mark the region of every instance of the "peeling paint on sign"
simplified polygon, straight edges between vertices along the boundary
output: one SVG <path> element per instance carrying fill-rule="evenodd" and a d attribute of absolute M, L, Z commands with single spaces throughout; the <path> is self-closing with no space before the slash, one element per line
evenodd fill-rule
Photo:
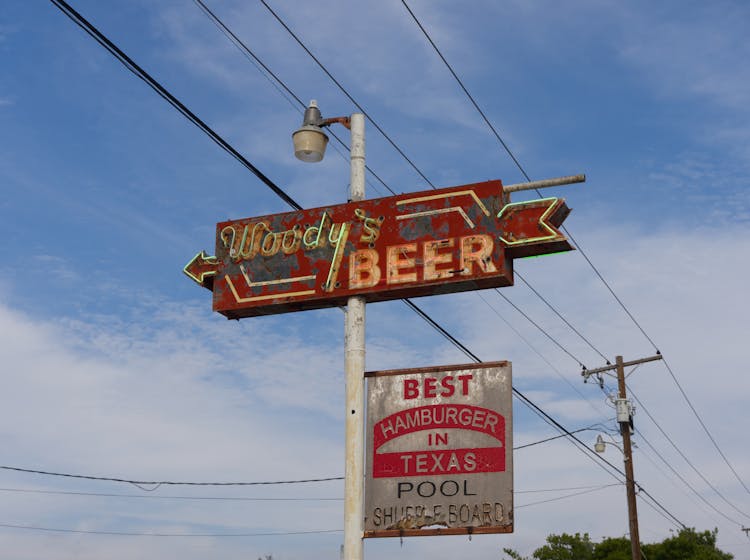
<path fill-rule="evenodd" d="M 365 500 L 365 537 L 412 536 L 446 534 L 504 533 L 513 531 L 513 499 L 511 365 L 508 361 L 478 364 L 372 372 L 367 373 L 367 458 Z"/>
<path fill-rule="evenodd" d="M 512 259 L 569 250 L 573 248 L 558 228 L 569 212 L 564 200 L 553 198 L 511 203 L 498 180 L 481 183 L 220 223 L 217 228 L 215 257 L 201 251 L 185 268 L 185 273 L 198 283 L 213 291 L 213 309 L 229 318 L 238 318 L 343 305 L 351 295 L 362 295 L 368 302 L 513 285 Z"/>

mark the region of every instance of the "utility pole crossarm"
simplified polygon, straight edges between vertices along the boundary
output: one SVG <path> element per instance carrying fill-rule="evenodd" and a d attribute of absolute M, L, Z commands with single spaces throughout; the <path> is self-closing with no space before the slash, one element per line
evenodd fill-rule
<path fill-rule="evenodd" d="M 582 372 L 582 376 L 588 377 L 594 374 L 616 370 L 618 366 L 617 364 L 614 364 L 592 369 L 585 368 Z M 661 353 L 653 356 L 621 363 L 622 367 L 627 367 L 644 363 L 661 360 L 663 359 Z"/>

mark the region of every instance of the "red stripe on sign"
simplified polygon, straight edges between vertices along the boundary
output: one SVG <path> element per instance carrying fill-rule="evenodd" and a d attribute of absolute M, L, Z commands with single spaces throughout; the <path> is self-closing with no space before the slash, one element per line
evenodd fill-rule
<path fill-rule="evenodd" d="M 491 447 L 489 448 L 472 448 L 438 451 L 416 451 L 374 454 L 373 463 L 373 478 L 443 475 L 496 472 L 505 472 L 505 447 Z"/>
<path fill-rule="evenodd" d="M 470 430 L 485 433 L 504 444 L 505 436 L 505 420 L 503 416 L 492 410 L 476 406 L 456 404 L 440 404 L 412 408 L 400 411 L 391 415 L 376 423 L 374 427 L 373 443 L 376 450 L 386 442 L 406 434 L 424 430 L 453 428 Z"/>

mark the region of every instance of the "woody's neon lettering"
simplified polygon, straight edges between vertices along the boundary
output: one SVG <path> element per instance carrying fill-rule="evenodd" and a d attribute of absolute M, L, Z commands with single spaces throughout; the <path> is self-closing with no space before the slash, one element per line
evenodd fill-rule
<path fill-rule="evenodd" d="M 366 212 L 360 209 L 355 209 L 354 213 L 357 218 L 363 222 L 363 234 L 360 239 L 361 242 L 368 243 L 374 243 L 380 235 L 380 228 L 385 218 L 381 217 L 376 219 L 367 217 Z"/>
<path fill-rule="evenodd" d="M 281 249 L 285 255 L 289 255 L 298 251 L 300 249 L 302 234 L 299 232 L 300 228 L 299 224 L 295 224 L 291 230 L 288 230 L 283 233 Z M 291 244 L 286 240 L 291 233 Z"/>
<path fill-rule="evenodd" d="M 323 212 L 319 225 L 308 228 L 303 235 L 303 243 L 306 249 L 310 249 L 319 248 L 323 246 L 321 243 L 321 237 L 323 230 L 325 226 L 326 218 L 328 218 L 327 210 Z M 315 241 L 311 243 L 308 239 L 308 233 L 316 233 Z M 325 242 L 325 237 L 323 237 L 323 245 Z"/>

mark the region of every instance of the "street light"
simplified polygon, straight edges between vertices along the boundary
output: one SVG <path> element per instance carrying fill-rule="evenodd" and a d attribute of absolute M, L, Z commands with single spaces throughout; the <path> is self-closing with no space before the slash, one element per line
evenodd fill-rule
<path fill-rule="evenodd" d="M 322 117 L 316 101 L 312 100 L 309 105 L 304 114 L 302 126 L 298 130 L 293 133 L 294 151 L 296 157 L 305 162 L 318 162 L 322 160 L 328 140 L 328 136 L 323 132 L 321 127 Z"/>
<path fill-rule="evenodd" d="M 597 438 L 594 448 L 596 452 L 601 454 L 605 452 L 605 446 L 606 444 L 603 439 L 601 435 L 598 435 Z"/>
<path fill-rule="evenodd" d="M 365 329 L 365 299 L 361 296 L 350 296 L 347 301 L 344 344 L 345 364 L 345 444 L 344 559 L 349 560 L 362 560 L 363 556 L 364 413 Z M 306 162 L 320 162 L 323 158 L 328 139 L 322 129 L 334 123 L 341 124 L 351 130 L 350 163 L 350 201 L 355 202 L 365 199 L 365 136 L 364 115 L 358 112 L 348 117 L 338 117 L 323 119 L 316 101 L 312 100 L 305 112 L 302 125 L 293 135 L 295 157 Z"/>
<path fill-rule="evenodd" d="M 302 161 L 314 163 L 323 159 L 328 140 L 328 136 L 321 129 L 335 123 L 341 124 L 347 128 L 350 128 L 350 117 L 336 117 L 327 119 L 323 119 L 320 111 L 315 100 L 311 100 L 304 114 L 303 122 L 300 128 L 293 133 L 294 152 L 296 157 Z"/>
<path fill-rule="evenodd" d="M 604 454 L 606 445 L 610 445 L 616 447 L 620 452 L 624 454 L 624 452 L 622 448 L 614 442 L 610 442 L 603 439 L 601 434 L 599 434 L 596 441 L 594 445 L 594 449 L 597 453 Z"/>

